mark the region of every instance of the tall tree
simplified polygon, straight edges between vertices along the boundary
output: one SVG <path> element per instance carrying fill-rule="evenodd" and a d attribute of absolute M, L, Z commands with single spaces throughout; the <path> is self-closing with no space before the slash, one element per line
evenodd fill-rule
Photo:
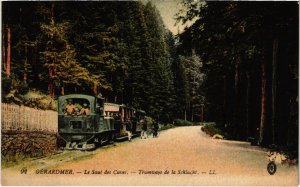
<path fill-rule="evenodd" d="M 297 82 L 296 79 L 291 77 L 291 69 L 295 69 L 297 62 L 295 60 L 299 53 L 293 50 L 298 48 L 292 38 L 298 38 L 298 25 L 297 4 L 290 2 L 266 2 L 262 3 L 246 2 L 211 2 L 201 3 L 193 1 L 185 1 L 184 4 L 188 10 L 185 16 L 179 15 L 179 19 L 185 21 L 190 20 L 197 16 L 197 21 L 180 36 L 180 49 L 185 52 L 194 48 L 203 61 L 203 69 L 205 73 L 205 79 L 203 85 L 203 90 L 205 94 L 208 113 L 208 119 L 216 121 L 221 128 L 227 127 L 227 131 L 231 133 L 236 139 L 246 139 L 247 136 L 256 136 L 261 145 L 267 145 L 271 143 L 282 144 L 287 144 L 286 136 L 288 129 L 282 125 L 284 121 L 289 119 L 289 107 L 282 102 L 295 97 L 298 94 L 291 89 L 298 87 L 294 84 L 289 85 L 288 91 L 278 85 L 285 81 Z M 223 87 L 224 93 L 218 91 L 220 87 Z M 287 53 L 287 49 L 292 50 L 292 53 Z M 287 63 L 286 58 L 292 59 Z"/>
<path fill-rule="evenodd" d="M 45 6 L 39 7 L 44 10 L 48 10 L 49 15 L 48 21 L 50 22 L 41 24 L 41 32 L 42 30 L 41 42 L 46 42 L 45 48 L 41 52 L 41 57 L 44 62 L 44 67 L 48 70 L 48 74 L 43 76 L 47 80 L 49 80 L 48 85 L 48 90 L 50 95 L 53 96 L 55 95 L 54 90 L 54 86 L 63 86 L 67 84 L 75 85 L 80 86 L 84 83 L 87 84 L 101 84 L 95 80 L 95 76 L 90 76 L 88 71 L 84 68 L 76 61 L 75 56 L 75 51 L 72 45 L 68 41 L 66 36 L 70 26 L 68 22 L 60 23 L 55 23 L 54 10 L 55 6 L 54 2 L 50 4 Z M 43 71 L 42 74 L 46 74 Z"/>

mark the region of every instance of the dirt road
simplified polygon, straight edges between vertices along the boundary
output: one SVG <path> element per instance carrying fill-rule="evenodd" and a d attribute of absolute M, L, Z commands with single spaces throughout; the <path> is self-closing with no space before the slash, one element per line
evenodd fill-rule
<path fill-rule="evenodd" d="M 278 166 L 277 171 L 273 176 L 269 175 L 266 169 L 267 163 L 265 151 L 259 148 L 250 146 L 248 143 L 222 140 L 216 140 L 209 137 L 200 130 L 200 126 L 194 126 L 192 127 L 180 127 L 161 132 L 159 138 L 140 139 L 136 138 L 130 143 L 119 143 L 115 146 L 96 150 L 86 159 L 78 159 L 63 163 L 42 166 L 38 165 L 29 167 L 27 174 L 20 174 L 20 172 L 12 169 L 4 169 L 2 172 L 2 185 L 217 185 L 287 185 L 289 186 L 298 184 L 298 166 Z M 39 174 L 47 172 L 51 173 L 64 172 L 68 174 Z M 48 170 L 41 170 L 44 168 Z"/>

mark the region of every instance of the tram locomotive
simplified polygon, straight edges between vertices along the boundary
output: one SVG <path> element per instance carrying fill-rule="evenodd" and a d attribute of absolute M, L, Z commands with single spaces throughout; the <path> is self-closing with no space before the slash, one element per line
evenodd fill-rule
<path fill-rule="evenodd" d="M 87 150 L 94 149 L 106 142 L 114 141 L 114 139 L 125 135 L 125 124 L 130 120 L 132 125 L 132 133 L 139 133 L 140 127 L 139 120 L 143 118 L 145 112 L 121 105 L 110 103 L 105 103 L 103 98 L 80 94 L 71 94 L 58 97 L 58 132 L 60 136 L 66 143 L 66 149 L 70 149 Z"/>

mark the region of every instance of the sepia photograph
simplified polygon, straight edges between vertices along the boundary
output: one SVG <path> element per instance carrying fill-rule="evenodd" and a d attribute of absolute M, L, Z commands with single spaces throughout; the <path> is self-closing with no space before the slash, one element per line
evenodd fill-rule
<path fill-rule="evenodd" d="M 299 1 L 214 1 L 192 0 L 154 0 L 100 1 L 1 1 L 1 10 L 1 182 L 1 186 L 299 186 L 298 160 L 299 154 Z"/>

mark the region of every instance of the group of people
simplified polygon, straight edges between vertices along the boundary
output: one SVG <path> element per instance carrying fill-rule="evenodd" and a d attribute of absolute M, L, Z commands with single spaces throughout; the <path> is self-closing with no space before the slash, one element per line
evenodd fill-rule
<path fill-rule="evenodd" d="M 141 139 L 146 139 L 148 136 L 148 127 L 147 125 L 144 121 L 143 119 L 142 124 Z M 156 120 L 155 122 L 154 120 L 152 130 L 153 138 L 158 137 L 158 132 L 159 126 Z"/>
<path fill-rule="evenodd" d="M 133 120 L 132 120 L 129 118 L 128 117 L 125 121 L 125 127 L 128 138 L 128 141 L 131 141 L 132 139 L 132 127 L 134 122 L 138 122 Z M 146 139 L 148 136 L 148 128 L 147 123 L 143 120 L 145 119 L 141 119 L 139 122 L 139 123 L 142 127 L 141 132 L 141 136 L 140 134 L 141 139 Z M 158 137 L 158 133 L 159 127 L 158 123 L 155 121 L 153 124 L 152 130 L 153 138 L 154 138 Z"/>
<path fill-rule="evenodd" d="M 64 114 L 67 115 L 88 115 L 90 114 L 90 110 L 87 103 L 83 103 L 83 106 L 81 107 L 77 106 L 79 105 L 74 105 L 72 100 L 70 99 L 69 98 L 68 103 L 65 108 Z"/>

